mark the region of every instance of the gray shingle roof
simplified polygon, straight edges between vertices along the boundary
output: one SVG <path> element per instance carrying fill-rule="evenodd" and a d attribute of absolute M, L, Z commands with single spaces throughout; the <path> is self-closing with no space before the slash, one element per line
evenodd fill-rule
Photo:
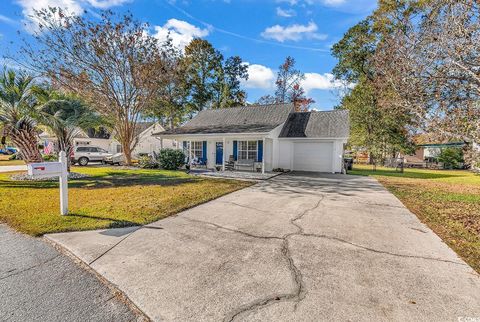
<path fill-rule="evenodd" d="M 299 138 L 303 137 L 312 138 L 324 138 L 349 137 L 349 115 L 347 110 L 334 110 L 332 111 L 324 111 L 320 112 L 316 111 L 299 113 L 299 112 L 290 114 L 279 136 L 282 138 Z"/>
<path fill-rule="evenodd" d="M 273 104 L 271 105 L 260 105 L 219 109 L 212 109 L 199 112 L 195 117 L 180 128 L 165 131 L 157 134 L 164 135 L 193 134 L 237 133 L 264 133 L 269 132 L 286 121 L 293 108 L 293 104 Z"/>

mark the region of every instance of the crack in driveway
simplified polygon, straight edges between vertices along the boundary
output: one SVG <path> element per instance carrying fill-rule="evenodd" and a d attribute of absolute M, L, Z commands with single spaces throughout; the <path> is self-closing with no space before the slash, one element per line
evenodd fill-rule
<path fill-rule="evenodd" d="M 300 214 L 289 220 L 290 224 L 296 227 L 298 231 L 294 233 L 290 233 L 280 237 L 275 237 L 273 238 L 282 240 L 282 244 L 281 253 L 288 263 L 288 267 L 295 285 L 295 288 L 293 292 L 285 294 L 275 294 L 265 298 L 254 301 L 251 303 L 242 306 L 226 316 L 224 320 L 226 322 L 232 322 L 240 315 L 269 305 L 285 301 L 295 301 L 294 310 L 296 310 L 297 306 L 306 296 L 306 289 L 303 280 L 303 276 L 299 268 L 295 264 L 290 251 L 289 244 L 289 237 L 303 234 L 303 228 L 295 222 L 300 220 L 308 213 L 318 208 L 321 204 L 325 197 L 323 193 L 314 206 L 303 211 Z M 256 238 L 264 238 L 266 237 L 250 236 Z M 239 233 L 246 234 L 245 232 L 241 232 Z"/>
<path fill-rule="evenodd" d="M 305 233 L 304 229 L 298 222 L 308 214 L 313 211 L 319 208 L 326 197 L 323 193 L 319 199 L 313 207 L 306 209 L 296 216 L 288 221 L 297 228 L 297 232 L 287 234 L 280 237 L 256 235 L 240 230 L 226 227 L 210 222 L 188 218 L 185 219 L 195 222 L 211 225 L 218 229 L 222 229 L 252 238 L 276 240 L 282 240 L 281 253 L 288 263 L 288 267 L 295 285 L 293 292 L 287 293 L 274 294 L 264 298 L 259 299 L 247 304 L 241 306 L 224 317 L 225 322 L 230 322 L 234 321 L 241 315 L 267 306 L 286 301 L 295 301 L 294 310 L 296 310 L 300 302 L 306 297 L 307 291 L 303 281 L 303 277 L 302 273 L 293 260 L 289 244 L 290 237 L 297 236 L 311 237 L 328 239 L 353 246 L 364 250 L 376 253 L 405 258 L 412 258 L 450 263 L 465 266 L 465 264 L 445 259 L 422 256 L 415 255 L 401 254 L 380 250 L 361 245 L 336 237 L 325 235 L 309 233 Z M 253 206 L 248 208 L 265 212 L 264 210 L 256 209 Z M 236 204 L 238 207 L 243 205 Z"/>
<path fill-rule="evenodd" d="M 340 238 L 321 234 L 305 233 L 301 234 L 297 234 L 298 236 L 311 237 L 327 239 L 340 242 L 346 244 L 368 251 L 381 254 L 384 254 L 397 257 L 408 258 L 412 258 L 428 260 L 435 261 L 450 263 L 464 266 L 468 266 L 466 264 L 450 260 L 443 259 L 439 258 L 415 255 L 401 254 L 387 251 L 379 250 L 365 246 L 354 243 Z"/>

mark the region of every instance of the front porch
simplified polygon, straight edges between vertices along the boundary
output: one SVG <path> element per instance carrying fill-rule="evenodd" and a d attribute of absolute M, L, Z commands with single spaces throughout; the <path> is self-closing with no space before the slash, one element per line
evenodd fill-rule
<path fill-rule="evenodd" d="M 223 178 L 240 180 L 255 181 L 262 181 L 267 180 L 282 174 L 281 172 L 269 172 L 261 173 L 246 171 L 216 171 L 208 169 L 201 169 L 195 168 L 188 173 L 195 175 L 208 177 L 219 178 Z"/>
<path fill-rule="evenodd" d="M 202 168 L 215 170 L 224 172 L 229 171 L 245 171 L 264 174 L 269 171 L 272 171 L 272 157 L 273 141 L 264 134 L 254 134 L 214 136 L 185 136 L 176 138 L 179 142 L 177 148 L 182 149 L 187 157 L 187 162 L 191 168 Z"/>

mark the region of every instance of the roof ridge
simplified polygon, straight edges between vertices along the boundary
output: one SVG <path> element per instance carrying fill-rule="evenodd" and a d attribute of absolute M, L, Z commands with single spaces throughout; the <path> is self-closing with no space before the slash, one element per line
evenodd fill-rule
<path fill-rule="evenodd" d="M 274 103 L 272 104 L 254 104 L 250 105 L 238 106 L 222 108 L 218 108 L 212 109 L 214 108 L 206 109 L 205 109 L 199 112 L 199 113 L 209 111 L 227 110 L 238 109 L 243 109 L 260 108 L 264 108 L 274 106 L 285 106 L 289 105 L 293 107 L 293 103 Z"/>
<path fill-rule="evenodd" d="M 341 112 L 350 112 L 346 109 L 335 109 L 331 110 L 321 111 L 316 110 L 312 110 L 309 112 L 318 113 L 324 113 Z"/>

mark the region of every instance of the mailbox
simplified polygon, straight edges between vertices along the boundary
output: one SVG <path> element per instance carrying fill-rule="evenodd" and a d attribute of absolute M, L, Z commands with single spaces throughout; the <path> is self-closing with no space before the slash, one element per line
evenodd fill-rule
<path fill-rule="evenodd" d="M 36 163 L 28 164 L 27 168 L 29 176 L 40 178 L 59 176 L 60 200 L 60 211 L 61 215 L 68 215 L 68 182 L 67 159 L 66 152 L 62 151 L 59 154 L 59 162 L 52 162 Z"/>
<path fill-rule="evenodd" d="M 28 164 L 28 175 L 38 177 L 57 176 L 61 176 L 62 172 L 62 163 L 60 162 L 45 162 L 41 163 L 36 163 Z"/>

